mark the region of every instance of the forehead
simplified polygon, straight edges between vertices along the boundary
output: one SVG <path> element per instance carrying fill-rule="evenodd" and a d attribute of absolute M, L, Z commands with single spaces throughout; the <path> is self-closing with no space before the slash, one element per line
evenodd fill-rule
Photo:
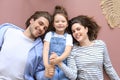
<path fill-rule="evenodd" d="M 80 23 L 74 23 L 72 26 L 72 28 L 83 27 Z"/>
<path fill-rule="evenodd" d="M 73 29 L 80 28 L 84 28 L 84 26 L 79 23 L 74 23 L 71 28 Z"/>
<path fill-rule="evenodd" d="M 43 22 L 45 26 L 48 26 L 49 24 L 48 18 L 47 20 L 45 17 L 38 17 L 40 18 L 36 19 L 36 21 Z"/>
<path fill-rule="evenodd" d="M 54 17 L 54 19 L 66 19 L 64 15 L 60 14 L 56 14 Z"/>

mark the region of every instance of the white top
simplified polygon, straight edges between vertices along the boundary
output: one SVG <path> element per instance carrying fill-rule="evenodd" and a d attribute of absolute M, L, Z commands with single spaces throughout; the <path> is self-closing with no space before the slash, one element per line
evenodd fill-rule
<path fill-rule="evenodd" d="M 71 35 L 67 33 L 67 34 L 66 38 L 64 35 L 60 35 L 54 32 L 54 37 L 56 37 L 65 38 L 66 40 L 66 45 L 74 46 L 73 45 L 73 40 Z M 45 36 L 45 39 L 43 40 L 50 42 L 52 36 L 52 32 L 48 32 Z"/>
<path fill-rule="evenodd" d="M 4 42 L 1 49 L 0 56 L 0 80 L 24 80 L 23 77 L 25 66 L 27 60 L 28 54 L 28 52 L 31 47 L 33 43 L 33 41 L 25 36 L 20 30 L 17 30 L 12 28 L 8 28 L 4 37 Z"/>

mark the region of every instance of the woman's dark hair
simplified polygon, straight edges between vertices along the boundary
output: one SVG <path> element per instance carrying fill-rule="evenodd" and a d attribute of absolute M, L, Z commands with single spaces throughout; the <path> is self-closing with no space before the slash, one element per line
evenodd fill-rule
<path fill-rule="evenodd" d="M 68 16 L 67 12 L 64 7 L 58 5 L 56 6 L 55 6 L 53 15 L 53 19 L 52 23 L 53 23 L 54 23 L 54 19 L 57 14 L 61 14 L 62 15 L 66 18 L 68 24 Z M 50 30 L 53 31 L 55 31 L 55 27 L 54 29 L 53 24 L 52 25 L 52 26 Z M 65 31 L 66 32 L 68 32 L 68 26 Z"/>
<path fill-rule="evenodd" d="M 49 25 L 51 23 L 52 19 L 50 13 L 46 11 L 37 11 L 31 16 L 29 17 L 31 18 L 28 18 L 25 24 L 26 24 L 26 29 L 30 24 L 30 20 L 33 19 L 35 20 L 39 18 L 39 17 L 43 17 L 47 19 L 49 21 Z"/>
<path fill-rule="evenodd" d="M 88 33 L 87 34 L 90 41 L 92 41 L 96 39 L 98 35 L 99 29 L 100 31 L 100 27 L 94 20 L 94 19 L 89 17 L 85 15 L 79 15 L 79 16 L 72 18 L 69 22 L 70 29 L 71 35 L 72 33 L 71 29 L 73 24 L 76 23 L 78 23 L 86 28 L 87 26 L 88 30 Z M 76 43 L 76 40 L 75 41 Z"/>

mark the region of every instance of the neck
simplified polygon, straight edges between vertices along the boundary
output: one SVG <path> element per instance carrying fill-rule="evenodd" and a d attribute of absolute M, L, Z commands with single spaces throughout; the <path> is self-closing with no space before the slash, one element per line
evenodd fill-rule
<path fill-rule="evenodd" d="M 27 28 L 23 33 L 24 35 L 34 41 L 36 39 L 32 37 L 30 32 Z"/>
<path fill-rule="evenodd" d="M 57 34 L 62 35 L 64 34 L 64 31 L 55 31 Z"/>
<path fill-rule="evenodd" d="M 92 40 L 91 42 L 88 38 L 88 40 L 85 40 L 79 43 L 80 46 L 88 46 L 92 45 Z"/>

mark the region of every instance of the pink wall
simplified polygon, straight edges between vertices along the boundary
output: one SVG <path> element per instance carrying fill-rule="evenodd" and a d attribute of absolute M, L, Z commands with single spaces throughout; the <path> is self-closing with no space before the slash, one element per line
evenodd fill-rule
<path fill-rule="evenodd" d="M 119 46 L 120 48 L 120 39 L 119 35 L 120 33 L 120 29 L 116 28 L 117 29 L 110 29 L 110 28 L 107 24 L 107 22 L 103 14 L 99 4 L 100 4 L 100 1 L 98 0 L 0 0 L 0 24 L 1 24 L 5 22 L 10 22 L 22 27 L 22 28 L 26 28 L 24 27 L 24 23 L 29 16 L 35 12 L 33 11 L 40 10 L 45 10 L 50 12 L 51 13 L 52 13 L 55 5 L 63 5 L 65 7 L 69 14 L 70 19 L 71 18 L 80 14 L 88 15 L 94 17 L 95 19 L 102 28 L 99 35 L 98 39 L 101 39 L 105 41 L 107 45 L 109 52 L 110 57 L 114 67 L 119 75 L 120 77 L 120 67 L 119 69 L 120 64 L 119 61 L 120 51 Z M 108 80 L 107 76 L 105 76 L 105 80 Z"/>

